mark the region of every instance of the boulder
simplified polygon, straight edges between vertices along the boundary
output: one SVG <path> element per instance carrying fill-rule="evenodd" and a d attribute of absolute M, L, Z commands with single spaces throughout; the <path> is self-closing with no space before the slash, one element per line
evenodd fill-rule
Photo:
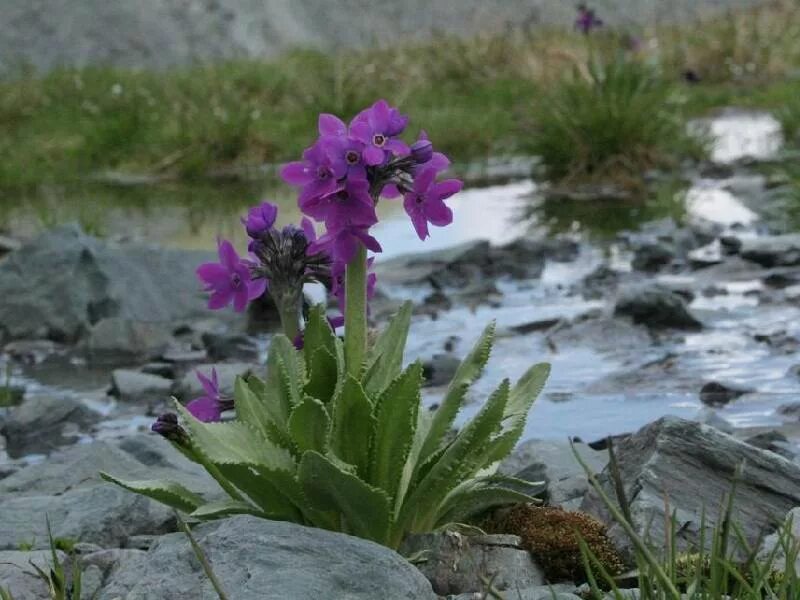
<path fill-rule="evenodd" d="M 54 536 L 84 542 L 92 543 L 105 547 L 121 547 L 129 536 L 144 534 L 164 534 L 174 530 L 174 515 L 172 510 L 154 501 L 111 484 L 103 484 L 69 490 L 59 496 L 3 496 L 0 500 L 0 550 L 16 549 L 22 544 L 32 544 L 34 549 L 45 549 L 49 547 L 45 516 L 49 518 Z"/>
<path fill-rule="evenodd" d="M 248 516 L 237 516 L 194 528 L 194 535 L 226 592 L 237 600 L 319 600 L 323 598 L 346 598 L 350 600 L 436 600 L 430 584 L 421 573 L 394 551 L 374 543 L 342 534 L 283 522 L 275 522 Z M 181 533 L 160 537 L 146 554 L 124 561 L 113 569 L 97 600 L 110 600 L 118 598 L 167 598 L 171 600 L 192 600 L 215 597 L 213 588 L 201 569 L 185 535 Z"/>
<path fill-rule="evenodd" d="M 232 396 L 236 378 L 240 376 L 245 377 L 251 373 L 261 373 L 266 369 L 250 363 L 218 363 L 199 365 L 196 369 L 186 373 L 182 379 L 173 385 L 173 394 L 183 400 L 190 400 L 203 394 L 203 389 L 195 371 L 199 371 L 210 378 L 212 369 L 216 369 L 220 390 L 225 395 Z"/>
<path fill-rule="evenodd" d="M 47 572 L 52 565 L 51 551 L 24 551 L 10 550 L 8 551 L 0 551 L 0 588 L 9 592 L 13 600 L 40 600 L 51 597 L 48 592 L 47 585 L 37 574 L 34 565 Z M 62 552 L 58 552 L 58 560 L 63 560 L 65 556 Z"/>
<path fill-rule="evenodd" d="M 12 409 L 0 426 L 0 432 L 6 439 L 7 445 L 6 450 L 11 458 L 17 458 L 29 454 L 47 454 L 60 446 L 71 444 L 78 440 L 82 432 L 86 432 L 101 419 L 100 414 L 92 410 L 79 401 L 69 397 L 36 396 L 28 398 L 20 405 Z"/>
<path fill-rule="evenodd" d="M 41 337 L 62 341 L 75 341 L 85 336 L 94 325 L 105 319 L 117 318 L 126 321 L 161 324 L 170 332 L 176 321 L 204 317 L 207 313 L 205 298 L 200 290 L 194 274 L 197 264 L 214 259 L 213 253 L 169 249 L 130 244 L 113 244 L 85 235 L 76 225 L 59 227 L 45 232 L 5 258 L 0 265 L 0 296 L 4 299 L 0 306 L 0 337 L 21 338 Z M 99 332 L 94 341 L 102 345 Z"/>
<path fill-rule="evenodd" d="M 697 330 L 702 328 L 702 324 L 688 311 L 686 303 L 680 295 L 666 288 L 656 284 L 645 284 L 630 287 L 622 291 L 616 303 L 615 314 L 621 316 L 629 316 L 636 324 L 642 324 L 654 329 L 669 328 Z"/>
<path fill-rule="evenodd" d="M 406 556 L 420 556 L 417 566 L 431 583 L 434 591 L 441 595 L 483 591 L 487 588 L 484 579 L 493 581 L 493 586 L 500 591 L 544 584 L 544 573 L 531 557 L 529 552 L 522 547 L 520 537 L 513 535 L 486 535 L 466 536 L 448 531 L 439 533 L 409 535 L 399 550 Z"/>
<path fill-rule="evenodd" d="M 759 559 L 766 562 L 772 558 L 775 552 L 772 564 L 777 569 L 782 570 L 786 570 L 786 558 L 780 532 L 775 532 L 765 538 L 758 555 Z M 796 507 L 789 511 L 784 521 L 784 534 L 788 534 L 795 543 L 800 539 L 800 507 Z M 795 561 L 794 570 L 795 573 L 800 573 L 800 556 L 797 556 Z"/>
<path fill-rule="evenodd" d="M 545 487 L 539 495 L 549 504 L 572 510 L 578 508 L 589 486 L 585 473 L 573 454 L 569 442 L 554 440 L 528 440 L 518 446 L 508 458 L 501 463 L 499 472 L 532 482 L 544 482 Z M 606 452 L 593 450 L 584 444 L 576 443 L 575 447 L 583 459 L 596 471 L 602 470 L 608 461 Z"/>
<path fill-rule="evenodd" d="M 636 249 L 634 257 L 632 261 L 632 267 L 636 270 L 650 272 L 655 272 L 668 265 L 675 259 L 675 250 L 663 242 L 650 242 L 642 245 Z"/>
<path fill-rule="evenodd" d="M 151 359 L 160 355 L 171 343 L 172 337 L 169 328 L 162 323 L 145 322 L 131 319 L 117 317 L 103 318 L 91 326 L 83 346 L 89 360 L 93 363 L 102 363 L 119 364 Z"/>
<path fill-rule="evenodd" d="M 574 586 L 570 585 L 565 586 L 557 584 L 555 585 L 549 585 L 535 586 L 522 589 L 515 589 L 509 600 L 580 600 L 582 598 L 572 593 Z M 448 597 L 447 600 L 483 600 L 487 597 L 484 592 L 472 592 Z"/>
<path fill-rule="evenodd" d="M 712 381 L 704 384 L 699 393 L 700 401 L 707 406 L 722 406 L 746 394 L 755 393 L 754 389 L 734 384 Z"/>
<path fill-rule="evenodd" d="M 158 375 L 154 375 L 132 370 L 118 369 L 112 372 L 111 383 L 112 381 L 111 394 L 126 402 L 143 402 L 160 400 L 168 396 L 174 384 L 172 380 Z"/>
<path fill-rule="evenodd" d="M 261 351 L 258 344 L 255 339 L 249 336 L 241 334 L 222 334 L 211 332 L 207 332 L 202 335 L 202 340 L 209 357 L 214 361 L 233 360 L 251 362 L 255 362 L 259 360 Z"/>
<path fill-rule="evenodd" d="M 707 527 L 712 528 L 721 523 L 721 501 L 731 491 L 733 477 L 738 467 L 744 463 L 743 473 L 737 485 L 733 519 L 741 528 L 746 539 L 752 544 L 762 535 L 775 530 L 790 509 L 800 504 L 800 466 L 776 454 L 759 449 L 708 426 L 674 417 L 665 417 L 648 425 L 616 445 L 616 454 L 635 529 L 642 536 L 647 531 L 654 543 L 663 545 L 665 538 L 665 508 L 676 515 L 676 544 L 681 550 L 700 543 L 701 513 L 705 510 Z M 612 518 L 593 488 L 584 498 L 582 509 L 607 522 L 610 528 L 610 534 L 620 547 L 630 550 L 632 544 Z M 599 478 L 606 493 L 613 499 L 616 493 L 607 468 Z M 709 543 L 711 536 L 706 531 L 705 541 Z"/>
<path fill-rule="evenodd" d="M 783 266 L 800 265 L 800 234 L 786 234 L 769 237 L 747 238 L 741 239 L 740 255 L 746 259 L 768 268 Z"/>

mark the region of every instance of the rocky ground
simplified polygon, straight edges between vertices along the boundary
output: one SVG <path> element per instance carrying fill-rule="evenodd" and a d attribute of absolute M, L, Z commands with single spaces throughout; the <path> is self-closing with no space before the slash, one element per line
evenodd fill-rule
<path fill-rule="evenodd" d="M 411 37 L 425 37 L 442 32 L 464 35 L 480 32 L 558 24 L 569 27 L 574 17 L 574 3 L 545 0 L 418 0 L 402 2 L 355 0 L 271 0 L 265 3 L 248 0 L 143 0 L 133 3 L 120 0 L 55 0 L 5 0 L 0 28 L 0 71 L 26 66 L 47 70 L 60 66 L 113 65 L 139 68 L 189 64 L 201 60 L 272 56 L 301 46 L 328 49 L 359 47 L 376 43 L 383 44 Z M 759 0 L 673 0 L 666 5 L 654 0 L 598 0 L 592 3 L 609 23 L 649 23 L 692 19 L 702 12 L 756 4 Z"/>
<path fill-rule="evenodd" d="M 635 526 L 656 540 L 663 536 L 665 493 L 678 524 L 680 548 L 698 543 L 701 508 L 718 507 L 738 465 L 745 462 L 734 514 L 751 542 L 771 533 L 800 503 L 800 404 L 800 359 L 800 237 L 786 225 L 786 184 L 752 161 L 692 167 L 685 219 L 656 219 L 601 241 L 574 232 L 552 236 L 530 235 L 495 244 L 468 240 L 458 246 L 379 261 L 380 291 L 372 309 L 378 323 L 404 299 L 413 298 L 416 308 L 408 353 L 426 359 L 427 404 L 435 405 L 459 358 L 487 319 L 497 318 L 499 337 L 494 360 L 479 384 L 468 413 L 501 376 L 515 376 L 533 361 L 550 360 L 555 368 L 546 394 L 534 408 L 523 442 L 501 468 L 504 472 L 544 483 L 532 490 L 551 506 L 588 511 L 610 526 L 610 535 L 624 556 L 631 546 L 604 509 L 572 455 L 566 438 L 578 437 L 577 449 L 612 493 L 604 438 L 611 433 Z M 0 417 L 0 584 L 12 588 L 16 600 L 45 597 L 29 566 L 47 561 L 46 515 L 56 536 L 78 542 L 77 557 L 85 572 L 85 588 L 99 598 L 213 598 L 213 593 L 169 510 L 101 481 L 97 473 L 104 470 L 128 478 L 176 478 L 210 498 L 220 493 L 213 482 L 147 428 L 172 395 L 185 401 L 201 392 L 193 371 L 216 369 L 227 390 L 238 375 L 259 369 L 274 320 L 270 305 L 258 306 L 244 320 L 206 310 L 192 273 L 208 254 L 99 240 L 65 226 L 20 244 L 10 237 L 0 269 L 0 333 L 2 363 L 11 376 L 2 392 Z M 514 598 L 549 598 L 549 582 L 565 600 L 580 592 L 574 581 L 553 581 L 516 536 L 444 534 L 408 540 L 403 552 L 431 549 L 425 561 L 412 566 L 395 552 L 339 534 L 238 517 L 199 527 L 196 534 L 224 585 L 237 598 L 398 598 L 475 597 L 488 577 Z M 708 524 L 718 523 L 719 514 L 709 509 Z M 776 542 L 767 536 L 763 552 Z"/>

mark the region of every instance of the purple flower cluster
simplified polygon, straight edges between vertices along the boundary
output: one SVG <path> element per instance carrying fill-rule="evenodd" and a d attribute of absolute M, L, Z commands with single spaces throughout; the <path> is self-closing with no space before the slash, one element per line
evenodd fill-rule
<path fill-rule="evenodd" d="M 603 26 L 603 21 L 597 17 L 594 9 L 588 7 L 584 4 L 579 4 L 577 7 L 578 14 L 574 24 L 575 29 L 587 36 L 592 30 Z"/>

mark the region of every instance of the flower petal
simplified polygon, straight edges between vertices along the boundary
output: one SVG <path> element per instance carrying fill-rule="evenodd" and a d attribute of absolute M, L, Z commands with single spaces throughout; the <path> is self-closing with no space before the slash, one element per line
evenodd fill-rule
<path fill-rule="evenodd" d="M 212 310 L 217 310 L 223 308 L 229 304 L 233 295 L 233 291 L 229 288 L 218 290 L 211 295 L 208 301 L 208 308 Z"/>
<path fill-rule="evenodd" d="M 372 166 L 381 165 L 385 160 L 385 154 L 384 150 L 374 146 L 369 146 L 365 148 L 363 155 L 363 159 L 366 164 Z"/>
<path fill-rule="evenodd" d="M 218 402 L 215 399 L 207 397 L 200 397 L 190 402 L 186 405 L 186 409 L 198 420 L 204 422 L 215 422 L 221 420 L 221 414 Z"/>
<path fill-rule="evenodd" d="M 286 164 L 281 167 L 280 173 L 281 177 L 287 184 L 295 186 L 302 186 L 307 184 L 313 179 L 313 175 L 307 167 L 307 163 L 298 161 Z"/>
<path fill-rule="evenodd" d="M 228 269 L 231 270 L 235 269 L 241 261 L 239 256 L 231 242 L 226 240 L 222 240 L 219 242 L 218 251 L 221 264 Z"/>
<path fill-rule="evenodd" d="M 267 288 L 267 283 L 266 279 L 262 278 L 258 278 L 253 280 L 248 283 L 247 287 L 248 297 L 248 301 L 252 301 L 262 296 L 265 292 Z"/>
<path fill-rule="evenodd" d="M 459 192 L 463 189 L 463 182 L 456 179 L 450 179 L 434 184 L 431 190 L 430 194 L 441 199 L 445 199 L 450 197 Z"/>
<path fill-rule="evenodd" d="M 340 119 L 334 115 L 325 113 L 319 114 L 318 125 L 319 134 L 322 135 L 345 136 L 347 132 L 346 124 Z"/>
<path fill-rule="evenodd" d="M 397 139 L 390 139 L 385 143 L 385 148 L 390 151 L 397 156 L 406 156 L 411 153 L 410 147 L 406 143 L 401 140 Z"/>
<path fill-rule="evenodd" d="M 227 287 L 229 284 L 229 271 L 222 265 L 218 263 L 204 263 L 196 268 L 196 274 L 199 279 L 206 284 L 208 290 L 214 290 Z"/>
<path fill-rule="evenodd" d="M 452 223 L 453 219 L 453 214 L 451 209 L 441 200 L 433 200 L 428 202 L 425 208 L 425 213 L 429 222 L 434 225 L 440 227 L 446 226 Z"/>

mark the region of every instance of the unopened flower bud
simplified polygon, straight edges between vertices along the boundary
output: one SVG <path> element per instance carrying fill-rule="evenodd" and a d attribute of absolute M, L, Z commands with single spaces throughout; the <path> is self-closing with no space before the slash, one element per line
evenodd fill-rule
<path fill-rule="evenodd" d="M 420 139 L 411 145 L 411 156 L 417 164 L 423 164 L 429 162 L 433 155 L 433 144 L 427 139 Z"/>
<path fill-rule="evenodd" d="M 177 444 L 183 446 L 187 445 L 189 440 L 187 432 L 179 425 L 177 415 L 173 413 L 164 413 L 158 417 L 151 427 L 152 431 Z"/>

